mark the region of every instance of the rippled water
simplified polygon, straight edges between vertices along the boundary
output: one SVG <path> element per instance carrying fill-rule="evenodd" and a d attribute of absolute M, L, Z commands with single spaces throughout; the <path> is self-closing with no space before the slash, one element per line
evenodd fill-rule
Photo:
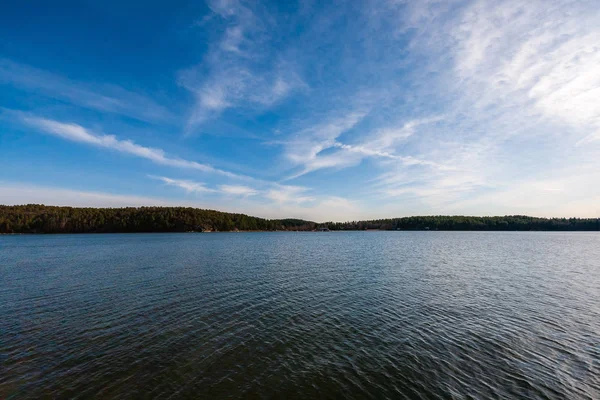
<path fill-rule="evenodd" d="M 600 237 L 599 233 L 335 232 L 327 233 L 259 233 L 0 236 L 0 343 L 1 349 L 0 398 L 129 398 L 236 398 L 243 397 L 284 398 L 600 398 Z"/>

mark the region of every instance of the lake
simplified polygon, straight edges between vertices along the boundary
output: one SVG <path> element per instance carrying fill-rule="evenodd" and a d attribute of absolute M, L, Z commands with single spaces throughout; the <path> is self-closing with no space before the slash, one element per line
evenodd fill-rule
<path fill-rule="evenodd" d="M 600 233 L 501 232 L 398 232 L 137 234 L 0 236 L 0 398 L 17 399 L 96 397 L 106 399 L 141 398 L 414 398 L 433 399 L 460 398 L 600 399 Z"/>

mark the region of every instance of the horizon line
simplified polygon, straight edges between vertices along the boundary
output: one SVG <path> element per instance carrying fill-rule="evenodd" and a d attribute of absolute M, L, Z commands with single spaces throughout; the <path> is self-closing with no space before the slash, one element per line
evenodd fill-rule
<path fill-rule="evenodd" d="M 154 208 L 166 209 L 171 208 L 183 208 L 207 211 L 212 211 L 227 214 L 234 214 L 274 221 L 280 220 L 295 219 L 317 224 L 336 223 L 366 222 L 388 220 L 393 220 L 407 218 L 430 217 L 453 217 L 476 218 L 487 218 L 520 217 L 551 220 L 563 219 L 566 220 L 600 220 L 600 216 L 592 217 L 554 216 L 550 217 L 544 216 L 536 216 L 524 214 L 484 215 L 454 214 L 416 214 L 393 217 L 362 219 L 349 219 L 342 221 L 337 221 L 331 220 L 319 222 L 298 217 L 272 218 L 258 216 L 242 212 L 233 212 L 210 208 L 205 208 L 188 205 L 160 205 L 104 206 L 80 206 L 60 205 L 37 203 L 25 203 L 23 204 L 0 204 L 0 207 L 17 207 L 36 206 L 77 209 L 131 209 Z"/>

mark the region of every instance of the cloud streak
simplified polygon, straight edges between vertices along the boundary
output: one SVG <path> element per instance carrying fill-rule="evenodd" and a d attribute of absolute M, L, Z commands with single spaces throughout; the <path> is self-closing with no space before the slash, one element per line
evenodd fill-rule
<path fill-rule="evenodd" d="M 161 181 L 168 185 L 182 189 L 188 193 L 205 194 L 217 194 L 244 198 L 252 196 L 259 196 L 280 205 L 285 204 L 299 204 L 317 201 L 316 198 L 305 194 L 311 190 L 305 187 L 288 185 L 283 185 L 275 183 L 271 183 L 265 188 L 258 188 L 242 185 L 237 185 L 219 184 L 214 189 L 201 182 L 183 179 L 177 179 L 161 176 L 148 175 L 149 178 Z"/>
<path fill-rule="evenodd" d="M 149 177 L 155 179 L 159 180 L 168 185 L 177 187 L 183 189 L 189 193 L 214 193 L 218 191 L 206 187 L 204 183 L 201 183 L 188 180 L 174 179 L 166 177 L 160 176 L 155 176 L 149 175 Z"/>
<path fill-rule="evenodd" d="M 365 158 L 379 158 L 395 160 L 406 166 L 413 166 L 417 165 L 442 169 L 452 169 L 452 168 L 432 161 L 422 160 L 414 157 L 397 154 L 398 146 L 414 134 L 418 127 L 440 121 L 443 117 L 437 116 L 428 118 L 411 120 L 395 127 L 378 128 L 371 132 L 367 129 L 359 129 L 355 136 L 359 137 L 355 144 L 343 143 L 340 137 L 353 129 L 369 115 L 365 112 L 352 112 L 341 118 L 331 119 L 327 122 L 299 131 L 289 142 L 283 142 L 285 149 L 285 157 L 294 165 L 299 165 L 303 168 L 285 180 L 290 180 L 321 169 L 342 169 L 358 165 Z"/>
<path fill-rule="evenodd" d="M 77 124 L 71 123 L 65 123 L 38 117 L 23 115 L 21 121 L 28 125 L 36 128 L 44 132 L 73 142 L 85 144 L 105 149 L 109 149 L 141 158 L 146 159 L 156 164 L 171 167 L 196 170 L 203 172 L 216 174 L 230 178 L 243 179 L 248 179 L 250 178 L 215 168 L 209 165 L 183 159 L 171 157 L 167 156 L 163 150 L 155 148 L 142 146 L 130 140 L 122 140 L 113 135 L 102 135 L 93 133 L 87 129 Z"/>
<path fill-rule="evenodd" d="M 293 135 L 291 139 L 284 143 L 285 153 L 285 158 L 290 161 L 293 165 L 302 167 L 300 171 L 285 179 L 290 180 L 320 169 L 327 168 L 341 168 L 353 165 L 360 161 L 360 157 L 352 156 L 349 152 L 345 153 L 340 152 L 324 155 L 320 153 L 330 148 L 335 147 L 337 138 L 345 132 L 355 127 L 367 114 L 365 111 L 353 111 L 341 117 L 331 119 L 326 122 L 303 130 Z"/>
<path fill-rule="evenodd" d="M 204 183 L 187 180 L 149 175 L 150 178 L 159 180 L 168 185 L 182 189 L 190 194 L 196 194 L 205 195 L 204 200 L 213 199 L 217 196 L 225 196 L 219 198 L 220 204 L 227 204 L 231 198 L 244 199 L 243 212 L 249 212 L 253 211 L 255 215 L 263 215 L 273 218 L 283 218 L 298 217 L 308 219 L 318 217 L 321 221 L 332 220 L 341 220 L 344 216 L 353 215 L 357 216 L 360 210 L 356 202 L 339 196 L 316 196 L 310 194 L 311 189 L 299 186 L 275 184 L 271 184 L 265 188 L 256 188 L 240 185 L 217 185 L 215 189 L 207 187 Z"/>
<path fill-rule="evenodd" d="M 229 195 L 246 197 L 249 196 L 254 196 L 260 193 L 259 191 L 253 188 L 247 186 L 239 185 L 219 185 L 219 191 Z"/>
<path fill-rule="evenodd" d="M 0 84 L 7 84 L 26 91 L 67 102 L 77 106 L 95 110 L 102 112 L 113 113 L 145 121 L 160 122 L 172 122 L 176 117 L 167 109 L 146 96 L 127 90 L 115 85 L 94 85 L 84 82 L 74 81 L 53 73 L 9 60 L 4 58 L 0 58 Z"/>

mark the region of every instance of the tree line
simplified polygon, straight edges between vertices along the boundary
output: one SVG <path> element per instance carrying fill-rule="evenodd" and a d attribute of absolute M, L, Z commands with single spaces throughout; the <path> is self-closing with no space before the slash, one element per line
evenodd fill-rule
<path fill-rule="evenodd" d="M 483 231 L 487 230 L 524 231 L 600 231 L 600 218 L 540 218 L 516 215 L 512 216 L 479 217 L 463 216 L 420 216 L 362 221 L 317 223 L 300 219 L 267 219 L 238 214 L 184 207 L 74 208 L 30 204 L 17 206 L 0 206 L 0 233 L 110 233 L 155 232 L 257 231 L 309 231 L 325 228 L 333 231 L 346 230 L 470 230 Z"/>
<path fill-rule="evenodd" d="M 299 230 L 312 230 L 316 224 L 298 219 L 273 220 L 253 217 L 247 215 L 192 208 L 179 207 L 75 208 L 30 204 L 18 206 L 0 206 L 0 233 L 121 233 L 144 232 L 181 232 L 230 231 L 241 230 L 252 231 Z"/>
<path fill-rule="evenodd" d="M 386 230 L 441 230 L 458 231 L 465 230 L 488 231 L 600 231 L 600 219 L 596 218 L 542 218 L 518 215 L 506 216 L 477 217 L 473 216 L 443 216 L 416 216 L 399 218 L 337 223 L 331 222 L 324 224 L 329 230 L 367 230 L 371 229 Z"/>

